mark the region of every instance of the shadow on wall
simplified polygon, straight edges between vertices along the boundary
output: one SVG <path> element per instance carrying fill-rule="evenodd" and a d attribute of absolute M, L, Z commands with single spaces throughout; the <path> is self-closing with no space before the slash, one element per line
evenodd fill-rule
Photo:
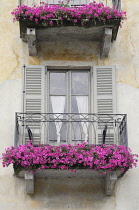
<path fill-rule="evenodd" d="M 96 63 L 100 55 L 100 43 L 96 42 L 95 43 L 90 42 L 82 43 L 75 42 L 74 44 L 69 42 L 47 42 L 45 43 L 39 43 L 38 46 L 38 55 L 40 58 L 41 56 L 43 60 L 56 60 L 75 61 L 96 61 Z"/>
<path fill-rule="evenodd" d="M 61 210 L 68 209 L 74 210 L 76 209 L 93 210 L 98 210 L 113 209 L 115 205 L 115 201 L 114 203 L 115 198 L 113 196 L 111 197 L 106 196 L 104 192 L 104 179 L 103 177 L 95 178 L 83 178 L 85 179 L 75 178 L 70 177 L 68 178 L 58 178 L 54 179 L 36 178 L 35 185 L 35 194 L 32 196 L 30 196 L 31 200 L 35 202 L 38 207 L 37 208 L 38 210 L 45 209 L 57 209 Z"/>

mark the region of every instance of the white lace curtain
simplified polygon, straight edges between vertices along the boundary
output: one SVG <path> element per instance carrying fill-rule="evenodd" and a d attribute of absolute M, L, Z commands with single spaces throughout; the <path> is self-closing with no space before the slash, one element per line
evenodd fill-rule
<path fill-rule="evenodd" d="M 77 105 L 78 107 L 79 113 L 88 113 L 88 96 L 76 96 Z M 82 128 L 85 135 L 85 139 L 84 139 L 87 143 L 88 137 L 88 122 L 81 122 Z M 80 118 L 82 118 L 86 117 L 86 115 L 80 115 Z"/>
<path fill-rule="evenodd" d="M 65 101 L 65 96 L 51 96 L 51 100 L 53 113 L 64 113 Z M 56 128 L 57 139 L 57 143 L 60 143 L 60 131 L 62 126 L 62 122 L 55 122 Z M 54 118 L 56 119 L 59 118 L 57 119 L 62 119 L 63 117 L 63 115 L 58 114 L 54 114 Z"/>
<path fill-rule="evenodd" d="M 60 113 L 58 114 L 54 114 L 54 118 L 58 120 L 58 119 L 62 119 L 63 117 L 62 113 L 64 113 L 65 103 L 65 96 L 51 96 L 51 100 L 53 113 Z M 88 113 L 88 96 L 76 96 L 77 106 L 78 106 L 79 114 L 84 113 Z M 57 143 L 60 143 L 60 133 L 62 125 L 62 122 L 58 121 L 59 122 L 55 122 L 57 138 Z M 88 123 L 87 121 L 85 122 L 81 122 L 83 132 L 85 136 L 84 140 L 87 142 L 88 138 Z M 82 118 L 84 120 L 83 118 L 87 117 L 85 116 L 87 115 L 83 114 L 79 116 L 81 117 L 79 118 Z"/>

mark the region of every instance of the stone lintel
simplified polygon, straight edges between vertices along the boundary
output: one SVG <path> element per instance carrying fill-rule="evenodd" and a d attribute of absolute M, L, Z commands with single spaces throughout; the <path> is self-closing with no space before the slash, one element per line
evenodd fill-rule
<path fill-rule="evenodd" d="M 34 174 L 33 174 L 30 172 L 25 172 L 25 189 L 27 194 L 34 194 Z"/>
<path fill-rule="evenodd" d="M 110 196 L 114 194 L 115 186 L 117 179 L 117 173 L 114 171 L 107 173 L 105 179 L 105 191 L 106 195 Z"/>
<path fill-rule="evenodd" d="M 112 33 L 112 28 L 105 28 L 104 31 L 104 33 L 101 46 L 100 55 L 101 58 L 107 58 L 108 57 L 111 45 Z"/>
<path fill-rule="evenodd" d="M 37 54 L 37 46 L 36 33 L 36 29 L 34 28 L 27 28 L 27 39 L 29 51 L 29 55 L 32 56 L 36 56 Z"/>

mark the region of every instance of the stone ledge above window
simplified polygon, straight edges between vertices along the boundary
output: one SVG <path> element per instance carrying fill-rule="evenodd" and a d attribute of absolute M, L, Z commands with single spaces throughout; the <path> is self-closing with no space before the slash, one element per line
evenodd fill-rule
<path fill-rule="evenodd" d="M 100 57 L 103 58 L 107 58 L 111 47 L 111 43 L 115 40 L 116 40 L 117 35 L 121 20 L 119 19 L 115 19 L 107 20 L 105 23 L 100 21 L 96 22 L 96 26 L 93 22 L 87 22 L 86 27 L 78 26 L 74 26 L 73 23 L 69 22 L 65 22 L 62 26 L 57 27 L 55 23 L 53 27 L 48 27 L 38 23 L 23 19 L 19 19 L 20 29 L 20 36 L 24 42 L 28 42 L 29 54 L 31 56 L 37 56 L 38 48 L 37 50 L 37 45 L 38 43 L 43 41 L 44 42 L 73 42 L 73 44 L 76 42 L 83 42 L 81 43 L 90 42 L 99 42 L 100 44 Z M 53 21 L 56 22 L 56 20 Z"/>

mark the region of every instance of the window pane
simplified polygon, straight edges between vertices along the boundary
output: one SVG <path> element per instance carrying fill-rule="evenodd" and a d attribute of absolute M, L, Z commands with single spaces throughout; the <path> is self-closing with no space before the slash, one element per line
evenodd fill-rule
<path fill-rule="evenodd" d="M 83 140 L 87 142 L 88 140 L 88 136 L 89 128 L 87 120 L 86 122 L 82 122 L 78 121 L 80 122 L 73 122 L 72 125 L 72 141 L 79 141 Z"/>
<path fill-rule="evenodd" d="M 72 94 L 87 95 L 88 95 L 88 72 L 72 72 Z"/>
<path fill-rule="evenodd" d="M 51 72 L 50 75 L 50 94 L 57 95 L 66 95 L 66 74 L 64 73 L 55 73 Z"/>
<path fill-rule="evenodd" d="M 61 122 L 50 122 L 49 125 L 49 142 L 56 142 L 60 141 L 61 143 L 65 143 L 67 140 L 66 134 L 67 130 L 66 123 L 62 122 L 62 125 L 60 124 Z M 60 126 L 59 134 L 57 131 L 57 127 Z"/>
<path fill-rule="evenodd" d="M 66 101 L 66 97 L 64 96 L 51 96 L 50 99 L 50 112 L 53 113 L 64 113 L 65 109 Z"/>
<path fill-rule="evenodd" d="M 72 96 L 71 101 L 72 99 L 71 103 L 73 103 L 71 105 L 73 114 L 74 113 L 88 113 L 88 96 Z"/>

